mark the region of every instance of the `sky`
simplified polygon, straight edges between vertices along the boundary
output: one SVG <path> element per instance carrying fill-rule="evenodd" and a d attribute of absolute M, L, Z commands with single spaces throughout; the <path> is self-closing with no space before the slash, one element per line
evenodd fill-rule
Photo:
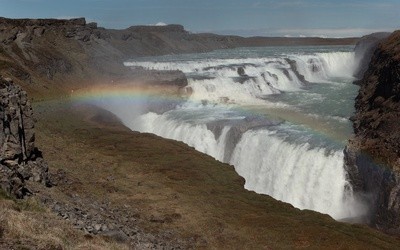
<path fill-rule="evenodd" d="M 101 27 L 122 29 L 134 25 L 147 25 L 159 23 L 174 24 L 183 24 L 187 30 L 193 32 L 208 32 L 246 36 L 290 36 L 295 37 L 302 36 L 345 37 L 359 36 L 379 31 L 392 31 L 400 28 L 400 0 L 257 0 L 0 0 L 0 16 L 11 18 L 63 18 L 86 17 L 87 21 L 97 22 Z"/>

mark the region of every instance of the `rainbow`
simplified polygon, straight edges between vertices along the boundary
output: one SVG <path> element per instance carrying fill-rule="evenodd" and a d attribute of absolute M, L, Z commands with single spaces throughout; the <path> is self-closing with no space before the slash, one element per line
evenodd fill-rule
<path fill-rule="evenodd" d="M 95 102 L 101 100 L 105 101 L 118 99 L 122 101 L 135 101 L 139 103 L 141 102 L 167 100 L 175 101 L 180 100 L 184 100 L 183 92 L 179 93 L 176 88 L 166 87 L 151 87 L 143 85 L 126 85 L 128 84 L 118 85 L 114 84 L 114 85 L 108 84 L 110 85 L 100 85 L 89 88 L 82 89 L 76 90 L 71 90 L 71 98 L 73 101 L 88 102 Z"/>
<path fill-rule="evenodd" d="M 107 84 L 103 85 L 99 85 L 89 88 L 80 89 L 75 91 L 71 91 L 70 97 L 73 102 L 84 104 L 93 104 L 102 107 L 106 106 L 107 103 L 111 103 L 126 106 L 133 106 L 132 111 L 135 107 L 143 107 L 147 105 L 165 105 L 168 103 L 175 103 L 190 102 L 194 104 L 201 104 L 202 100 L 189 95 L 185 89 L 179 89 L 178 87 L 164 86 L 152 86 L 141 84 Z M 260 116 L 266 116 L 275 119 L 281 119 L 291 123 L 304 125 L 316 133 L 330 138 L 340 143 L 346 142 L 349 137 L 336 129 L 330 127 L 324 122 L 323 118 L 302 115 L 295 107 L 281 106 L 277 106 L 266 101 L 264 105 L 242 105 L 235 103 L 220 102 L 216 103 L 208 102 L 209 105 L 215 105 L 244 114 Z"/>

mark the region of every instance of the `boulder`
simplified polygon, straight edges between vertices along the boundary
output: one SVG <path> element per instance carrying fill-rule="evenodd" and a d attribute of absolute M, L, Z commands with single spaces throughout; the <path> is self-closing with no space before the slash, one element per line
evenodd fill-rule
<path fill-rule="evenodd" d="M 246 75 L 245 71 L 243 67 L 238 67 L 237 72 L 239 76 L 247 76 L 247 73 Z"/>

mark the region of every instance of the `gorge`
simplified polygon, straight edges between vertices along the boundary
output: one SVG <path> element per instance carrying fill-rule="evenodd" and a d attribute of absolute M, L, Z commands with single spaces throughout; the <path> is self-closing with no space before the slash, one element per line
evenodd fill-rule
<path fill-rule="evenodd" d="M 50 163 L 67 170 L 70 179 L 76 178 L 74 172 L 88 161 L 96 162 L 95 157 L 67 155 L 68 164 L 61 165 L 56 158 L 64 152 L 52 152 L 51 139 L 43 143 L 44 138 L 65 133 L 68 140 L 74 137 L 69 130 L 79 133 L 77 146 L 96 139 L 91 133 L 103 138 L 102 132 L 79 132 L 88 126 L 83 123 L 75 127 L 57 113 L 65 112 L 66 116 L 75 122 L 75 117 L 64 110 L 46 116 L 54 102 L 66 102 L 68 107 L 90 104 L 112 111 L 127 128 L 144 133 L 139 135 L 127 131 L 117 139 L 132 138 L 139 141 L 160 140 L 155 144 L 178 149 L 159 163 L 141 162 L 144 169 L 137 177 L 126 169 L 123 178 L 137 178 L 149 175 L 149 169 L 160 167 L 168 185 L 177 184 L 176 190 L 191 189 L 191 177 L 196 185 L 196 192 L 217 197 L 213 200 L 226 204 L 223 208 L 227 211 L 244 199 L 248 209 L 258 211 L 258 219 L 267 221 L 260 228 L 268 228 L 268 221 L 285 217 L 283 229 L 294 219 L 306 224 L 305 228 L 318 228 L 325 223 L 333 226 L 335 232 L 327 231 L 326 235 L 338 234 L 337 224 L 327 216 L 308 211 L 313 210 L 332 216 L 336 220 L 367 223 L 386 232 L 397 234 L 399 225 L 398 153 L 399 149 L 397 127 L 399 94 L 398 81 L 398 31 L 391 35 L 378 35 L 372 43 L 360 41 L 354 53 L 354 43 L 359 39 L 285 38 L 246 38 L 208 34 L 192 34 L 179 25 L 160 26 L 137 26 L 122 30 L 108 30 L 81 19 L 66 20 L 40 19 L 15 20 L 1 18 L 0 23 L 0 73 L 23 87 L 34 100 L 44 119 L 54 128 L 41 124 L 42 147 L 47 149 L 51 159 Z M 142 211 L 144 219 L 165 229 L 179 224 L 183 229 L 200 226 L 185 213 L 172 211 L 162 216 L 149 204 L 149 215 Z M 182 141 L 219 161 L 231 164 L 246 182 L 231 172 L 215 173 L 214 166 L 225 169 L 225 163 L 210 163 L 208 158 L 163 139 L 155 139 L 145 133 L 152 133 L 171 139 Z M 203 236 L 212 244 L 224 244 L 216 238 L 232 237 L 223 233 L 238 222 L 222 222 L 219 217 L 214 217 L 213 226 L 221 229 L 215 235 Z M 27 150 L 21 150 L 20 159 L 29 166 L 31 160 L 42 162 L 32 143 Z M 110 143 L 95 141 L 107 149 L 96 156 L 100 158 L 110 152 L 130 155 L 119 147 L 118 141 Z M 25 173 L 25 180 L 34 179 L 48 185 L 47 166 L 44 162 L 39 173 Z M 181 176 L 172 175 L 188 166 L 180 162 L 193 156 L 201 158 L 196 167 Z M 358 232 L 358 226 L 343 224 L 346 230 L 357 230 L 356 244 L 368 244 L 365 238 L 376 231 Z M 241 190 L 244 184 L 246 189 L 266 194 L 304 210 L 299 210 L 263 195 L 254 195 Z M 175 202 L 182 196 L 188 204 L 196 203 L 185 196 L 185 190 L 167 196 Z M 85 183 L 83 178 L 70 187 L 61 185 L 76 200 L 76 183 Z M 224 193 L 230 184 L 238 195 L 238 201 Z M 106 119 L 117 119 L 99 115 L 100 127 L 108 132 Z M 319 239 L 313 239 L 307 230 L 307 241 L 329 246 Z M 189 240 L 187 244 L 204 244 L 202 236 L 198 236 L 199 240 Z M 271 207 L 286 211 L 284 216 L 275 211 L 268 217 Z M 246 226 L 243 230 L 250 230 L 252 219 L 242 219 Z M 120 171 L 112 162 L 119 162 L 118 155 L 107 164 Z M 293 233 L 293 242 L 299 243 L 300 232 Z M 137 158 L 141 157 L 134 147 L 127 146 Z M 253 217 L 244 210 L 236 211 L 239 215 Z M 186 153 L 167 164 L 169 157 Z M 156 151 L 147 154 L 161 154 L 164 149 L 155 147 Z M 16 86 L 16 90 L 24 101 L 27 97 Z M 143 177 L 132 190 L 142 188 Z M 366 71 L 362 79 L 353 85 L 362 71 Z M 172 207 L 184 208 L 185 204 L 174 203 Z M 147 145 L 135 144 L 139 152 Z M 203 166 L 207 174 L 198 176 Z M 10 83 L 2 80 L 1 86 L 7 87 Z M 98 185 L 99 179 L 85 186 Z M 151 183 L 149 191 L 160 185 Z M 136 158 L 123 158 L 127 163 Z M 112 175 L 103 178 L 108 181 L 113 179 Z M 113 189 L 102 183 L 108 192 Z M 188 181 L 187 187 L 178 183 Z M 363 47 L 361 55 L 356 50 Z M 360 71 L 357 65 L 364 65 Z M 138 193 L 129 193 L 133 197 Z"/>

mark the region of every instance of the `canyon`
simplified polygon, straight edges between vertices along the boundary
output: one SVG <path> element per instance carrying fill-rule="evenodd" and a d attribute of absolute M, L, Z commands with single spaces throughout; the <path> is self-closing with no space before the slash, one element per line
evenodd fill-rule
<path fill-rule="evenodd" d="M 181 70 L 150 70 L 139 67 L 126 67 L 122 64 L 128 59 L 158 55 L 206 52 L 221 49 L 258 46 L 311 45 L 349 45 L 358 42 L 358 38 L 336 39 L 308 38 L 247 38 L 209 34 L 195 34 L 185 31 L 182 25 L 154 26 L 135 26 L 122 30 L 105 29 L 81 19 L 64 20 L 46 19 L 12 19 L 0 18 L 0 74 L 7 78 L 0 81 L 2 101 L 0 121 L 4 129 L 0 135 L 2 189 L 19 199 L 33 192 L 42 205 L 88 235 L 100 235 L 130 246 L 156 248 L 222 247 L 249 244 L 248 237 L 254 237 L 253 247 L 337 247 L 345 243 L 346 247 L 394 248 L 399 244 L 398 240 L 365 226 L 337 222 L 328 216 L 315 212 L 297 209 L 290 205 L 243 189 L 244 180 L 236 174 L 231 166 L 219 162 L 180 143 L 152 135 L 133 132 L 122 125 L 120 120 L 111 114 L 93 107 L 75 106 L 69 99 L 73 94 L 98 85 L 125 85 L 135 81 L 139 87 L 145 86 L 165 96 L 173 95 L 183 99 L 189 94 L 182 90 L 189 82 Z M 374 42 L 359 44 L 363 67 L 358 72 L 360 90 L 355 102 L 356 112 L 352 118 L 355 134 L 345 151 L 346 167 L 355 192 L 371 206 L 369 224 L 388 233 L 397 234 L 400 226 L 399 149 L 398 119 L 399 115 L 399 32 L 389 35 L 378 35 Z M 35 133 L 31 103 L 38 119 Z M 98 226 L 101 220 L 106 221 L 106 227 Z"/>

